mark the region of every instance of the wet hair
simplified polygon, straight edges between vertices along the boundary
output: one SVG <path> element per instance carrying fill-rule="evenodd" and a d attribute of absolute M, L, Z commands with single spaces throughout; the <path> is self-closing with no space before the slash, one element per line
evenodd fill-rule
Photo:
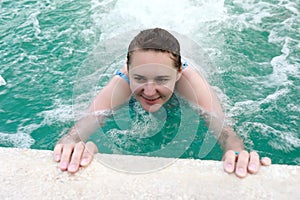
<path fill-rule="evenodd" d="M 142 31 L 137 35 L 134 38 L 131 42 L 128 48 L 127 59 L 127 70 L 129 70 L 129 66 L 131 63 L 131 58 L 133 53 L 138 50 L 148 51 L 149 50 L 160 52 L 166 52 L 170 53 L 170 57 L 174 62 L 174 67 L 179 71 L 181 71 L 181 65 L 182 67 L 180 51 L 180 46 L 178 41 L 172 34 L 165 30 L 160 28 L 155 28 L 153 29 L 147 29 Z"/>

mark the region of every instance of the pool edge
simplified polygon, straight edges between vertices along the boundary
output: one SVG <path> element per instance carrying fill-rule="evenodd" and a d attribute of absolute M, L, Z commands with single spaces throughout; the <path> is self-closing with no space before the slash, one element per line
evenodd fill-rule
<path fill-rule="evenodd" d="M 27 149 L 5 148 L 0 148 L 0 156 L 1 160 L 0 177 L 1 188 L 0 193 L 0 199 L 68 199 L 72 198 L 79 199 L 221 199 L 296 199 L 300 197 L 300 166 L 282 165 L 272 165 L 268 167 L 262 167 L 257 175 L 249 175 L 243 179 L 238 178 L 233 174 L 226 174 L 223 170 L 221 161 L 210 161 L 187 159 L 154 158 L 137 156 L 114 155 L 98 154 L 90 166 L 82 169 L 74 175 L 65 172 L 61 172 L 57 167 L 57 163 L 53 161 L 52 155 L 52 151 Z M 149 169 L 146 166 L 153 164 Z M 145 164 L 141 167 L 134 166 Z"/>

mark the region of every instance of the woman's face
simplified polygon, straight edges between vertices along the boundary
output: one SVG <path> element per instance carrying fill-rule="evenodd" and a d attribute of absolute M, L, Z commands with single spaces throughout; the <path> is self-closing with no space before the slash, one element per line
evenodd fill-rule
<path fill-rule="evenodd" d="M 141 50 L 133 53 L 131 59 L 131 63 L 129 67 L 129 71 L 130 87 L 132 92 L 134 96 L 141 104 L 144 109 L 149 112 L 154 112 L 160 109 L 161 106 L 170 99 L 174 91 L 176 81 L 178 80 L 181 74 L 175 67 L 172 59 L 170 54 L 166 52 L 158 52 L 150 50 L 146 51 Z"/>

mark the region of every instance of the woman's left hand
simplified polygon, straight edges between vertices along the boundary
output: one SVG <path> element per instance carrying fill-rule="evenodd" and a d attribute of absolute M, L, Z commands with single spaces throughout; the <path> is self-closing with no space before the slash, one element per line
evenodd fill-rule
<path fill-rule="evenodd" d="M 253 174 L 257 173 L 259 169 L 260 165 L 266 166 L 271 165 L 271 159 L 267 157 L 260 158 L 257 152 L 253 151 L 249 153 L 248 152 L 244 150 L 238 153 L 232 150 L 228 150 L 224 155 L 223 158 L 224 164 L 224 168 L 225 172 L 230 173 L 236 172 L 235 173 L 236 175 L 241 178 L 245 177 L 248 173 Z"/>

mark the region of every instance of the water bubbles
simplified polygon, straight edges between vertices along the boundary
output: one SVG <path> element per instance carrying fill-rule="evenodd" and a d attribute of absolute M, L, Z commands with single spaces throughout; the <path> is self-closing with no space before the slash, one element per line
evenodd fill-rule
<path fill-rule="evenodd" d="M 141 29 L 159 27 L 172 30 L 184 34 L 189 34 L 193 32 L 196 32 L 199 27 L 199 23 L 203 23 L 223 20 L 227 14 L 224 5 L 224 0 L 210 0 L 212 1 L 204 0 L 195 2 L 188 0 L 166 0 L 162 1 L 158 0 L 147 1 L 133 0 L 129 2 L 125 0 L 121 0 L 112 2 L 111 0 L 106 0 L 104 1 L 92 1 L 92 7 L 94 12 L 93 16 L 94 22 L 102 29 L 102 37 L 104 40 L 107 36 L 116 35 L 122 33 L 130 27 L 132 29 Z"/>
<path fill-rule="evenodd" d="M 0 144 L 5 146 L 8 147 L 25 148 L 30 148 L 33 143 L 34 145 L 35 140 L 30 136 L 30 134 L 22 132 L 18 130 L 18 132 L 16 133 L 6 133 L 0 132 Z"/>

